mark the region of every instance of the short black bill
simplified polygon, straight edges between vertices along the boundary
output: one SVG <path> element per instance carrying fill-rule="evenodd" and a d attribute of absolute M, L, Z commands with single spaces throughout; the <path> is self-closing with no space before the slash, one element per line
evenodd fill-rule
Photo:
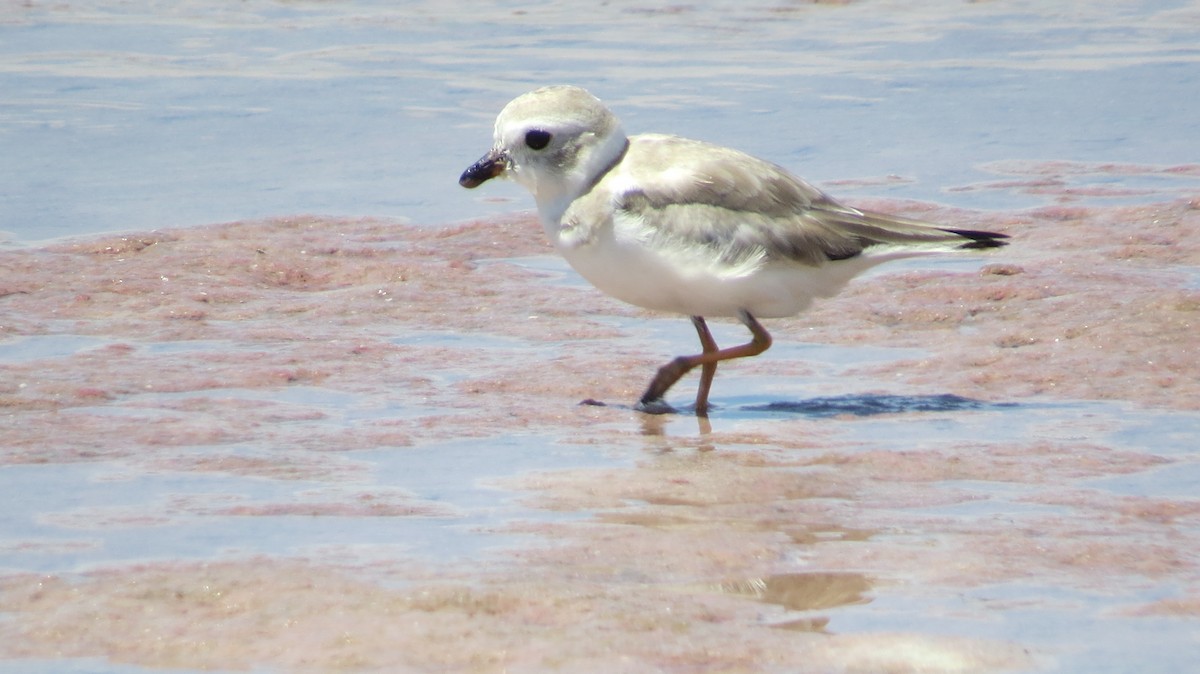
<path fill-rule="evenodd" d="M 501 150 L 493 149 L 465 170 L 459 180 L 460 185 L 467 188 L 474 188 L 491 179 L 502 175 L 507 167 L 507 157 Z"/>

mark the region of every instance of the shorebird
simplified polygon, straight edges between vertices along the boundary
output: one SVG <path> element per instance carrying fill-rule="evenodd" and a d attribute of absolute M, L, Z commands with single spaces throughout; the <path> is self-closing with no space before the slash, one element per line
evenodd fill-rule
<path fill-rule="evenodd" d="M 835 296 L 854 276 L 886 261 L 941 252 L 1005 246 L 1005 234 L 954 228 L 845 206 L 781 167 L 737 150 L 662 133 L 626 136 L 618 119 L 601 101 L 579 86 L 548 86 L 525 94 L 507 104 L 496 119 L 492 149 L 462 173 L 459 184 L 470 189 L 498 176 L 513 179 L 532 193 L 546 236 L 579 274 L 604 293 L 641 308 L 689 315 L 700 339 L 702 353 L 677 357 L 659 369 L 636 406 L 651 414 L 673 411 L 663 397 L 676 382 L 696 366 L 702 370 L 693 412 L 706 417 L 710 389 L 718 362 L 762 354 L 773 340 L 757 319 L 794 316 L 817 299 Z M 753 339 L 742 345 L 719 349 L 709 330 L 704 317 L 737 317 L 749 330 Z"/>

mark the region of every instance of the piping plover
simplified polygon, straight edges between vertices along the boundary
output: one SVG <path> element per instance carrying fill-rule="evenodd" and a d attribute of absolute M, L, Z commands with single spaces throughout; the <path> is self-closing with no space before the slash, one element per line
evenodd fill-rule
<path fill-rule="evenodd" d="M 685 374 L 699 365 L 702 373 L 695 404 L 696 415 L 707 415 L 709 390 L 719 361 L 760 354 L 771 346 L 771 337 L 757 319 L 792 316 L 807 308 L 815 298 L 833 297 L 851 278 L 885 261 L 951 250 L 992 248 L 1006 244 L 1004 234 L 951 228 L 844 206 L 779 166 L 732 149 L 676 136 L 655 134 L 626 135 L 614 114 L 586 90 L 572 86 L 547 86 L 523 95 L 506 105 L 496 120 L 493 148 L 463 173 L 459 184 L 471 189 L 495 177 L 510 177 L 532 192 L 546 236 L 575 270 L 601 291 L 635 306 L 689 315 L 700 338 L 702 353 L 676 358 L 659 369 L 637 405 L 644 412 L 670 412 L 662 396 Z M 751 342 L 724 349 L 717 348 L 704 317 L 736 317 L 751 331 Z"/>

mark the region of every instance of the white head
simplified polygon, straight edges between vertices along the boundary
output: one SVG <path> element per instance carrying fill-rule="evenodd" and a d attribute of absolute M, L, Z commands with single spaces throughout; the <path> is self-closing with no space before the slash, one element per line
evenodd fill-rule
<path fill-rule="evenodd" d="M 538 89 L 518 97 L 505 106 L 496 120 L 493 149 L 463 173 L 459 181 L 464 187 L 473 188 L 494 177 L 510 177 L 524 186 L 534 195 L 543 222 L 556 223 L 570 203 L 591 188 L 599 177 L 616 162 L 624 151 L 628 141 L 616 117 L 596 98 L 582 88 L 570 86 L 551 86 Z"/>

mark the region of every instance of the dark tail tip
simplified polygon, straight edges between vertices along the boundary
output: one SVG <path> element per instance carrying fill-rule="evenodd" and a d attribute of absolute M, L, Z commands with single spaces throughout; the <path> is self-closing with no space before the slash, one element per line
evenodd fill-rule
<path fill-rule="evenodd" d="M 942 229 L 944 231 L 958 235 L 969 240 L 969 241 L 958 246 L 959 249 L 983 249 L 1000 247 L 1008 245 L 1008 235 L 998 233 L 974 230 L 948 229 Z"/>

